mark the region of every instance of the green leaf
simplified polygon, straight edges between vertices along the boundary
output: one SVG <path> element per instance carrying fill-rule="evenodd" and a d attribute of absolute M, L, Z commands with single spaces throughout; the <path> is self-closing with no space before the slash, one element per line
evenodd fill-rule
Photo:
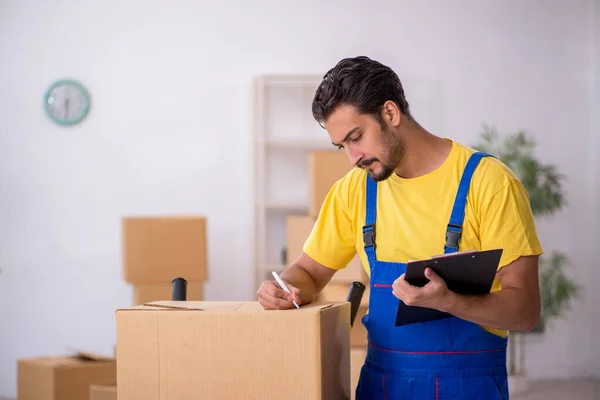
<path fill-rule="evenodd" d="M 484 151 L 495 156 L 510 168 L 521 181 L 528 194 L 532 211 L 535 216 L 544 217 L 553 215 L 567 204 L 562 187 L 563 176 L 555 165 L 542 163 L 535 155 L 535 142 L 526 131 L 519 131 L 511 135 L 501 135 L 495 127 L 484 124 L 483 129 L 479 136 L 479 141 L 472 147 L 477 150 Z M 540 256 L 540 291 L 542 303 L 542 314 L 539 321 L 545 325 L 551 320 L 560 317 L 569 309 L 571 302 L 580 292 L 582 288 L 568 278 L 564 272 L 564 268 L 570 263 L 566 254 L 559 252 L 553 252 L 549 258 Z"/>

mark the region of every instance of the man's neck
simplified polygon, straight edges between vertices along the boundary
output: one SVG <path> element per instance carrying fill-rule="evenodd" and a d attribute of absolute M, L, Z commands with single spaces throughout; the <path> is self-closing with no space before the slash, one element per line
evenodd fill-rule
<path fill-rule="evenodd" d="M 408 128 L 404 136 L 406 148 L 403 159 L 394 172 L 403 179 L 410 179 L 425 175 L 432 172 L 441 166 L 445 161 L 449 155 L 452 148 L 452 142 L 434 135 L 418 126 Z"/>

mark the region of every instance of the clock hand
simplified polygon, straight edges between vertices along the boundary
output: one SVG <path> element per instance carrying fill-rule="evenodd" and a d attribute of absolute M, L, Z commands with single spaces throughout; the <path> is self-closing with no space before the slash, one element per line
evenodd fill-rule
<path fill-rule="evenodd" d="M 69 113 L 69 99 L 67 99 L 69 98 L 65 99 L 65 119 L 68 119 Z"/>

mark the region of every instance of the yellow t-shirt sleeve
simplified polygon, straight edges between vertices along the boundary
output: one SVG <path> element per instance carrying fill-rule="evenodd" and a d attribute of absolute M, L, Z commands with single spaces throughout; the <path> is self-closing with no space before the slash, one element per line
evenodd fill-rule
<path fill-rule="evenodd" d="M 529 197 L 523 185 L 516 177 L 509 177 L 503 187 L 492 196 L 482 209 L 480 224 L 480 236 L 482 250 L 501 248 L 503 252 L 500 262 L 499 268 L 509 264 L 521 256 L 540 255 L 543 251 L 537 235 L 534 217 L 531 209 Z"/>
<path fill-rule="evenodd" d="M 312 230 L 303 247 L 303 251 L 310 257 L 319 263 L 329 268 L 338 270 L 346 267 L 356 254 L 356 249 L 351 216 L 349 214 L 349 193 L 346 182 L 343 179 L 336 182 L 329 191 L 323 203 L 319 214 Z"/>

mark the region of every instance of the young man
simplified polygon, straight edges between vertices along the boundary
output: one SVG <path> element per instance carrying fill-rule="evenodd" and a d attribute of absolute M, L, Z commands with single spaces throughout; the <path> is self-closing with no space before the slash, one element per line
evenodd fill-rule
<path fill-rule="evenodd" d="M 315 95 L 312 108 L 314 117 L 327 131 L 333 144 L 345 152 L 355 168 L 333 186 L 324 202 L 319 216 L 298 260 L 280 275 L 290 286 L 291 296 L 272 281 L 265 281 L 258 290 L 259 301 L 265 309 L 285 309 L 294 307 L 291 301 L 310 303 L 338 270 L 345 267 L 358 251 L 363 265 L 370 275 L 369 313 L 362 320 L 368 331 L 369 346 L 356 393 L 357 400 L 393 398 L 422 399 L 507 399 L 506 345 L 509 330 L 530 331 L 539 318 L 538 256 L 542 254 L 527 193 L 517 177 L 498 159 L 478 152 L 450 139 L 437 137 L 420 126 L 412 116 L 399 78 L 391 69 L 366 57 L 343 59 L 326 74 Z M 491 293 L 479 296 L 460 295 L 449 290 L 443 280 L 429 269 L 425 271 L 429 282 L 423 287 L 412 286 L 404 280 L 405 263 L 455 251 L 504 249 Z M 397 326 L 395 320 L 399 302 L 438 310 L 450 314 L 448 318 Z"/>

